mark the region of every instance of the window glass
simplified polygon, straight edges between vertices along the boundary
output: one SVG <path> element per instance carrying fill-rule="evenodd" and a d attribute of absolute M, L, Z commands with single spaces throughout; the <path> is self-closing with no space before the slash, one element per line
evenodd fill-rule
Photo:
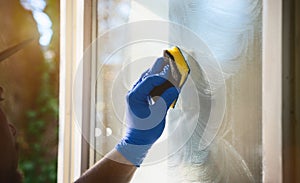
<path fill-rule="evenodd" d="M 226 1 L 219 0 L 185 1 L 176 0 L 170 1 L 123 0 L 119 1 L 99 0 L 97 14 L 98 39 L 93 46 L 97 47 L 97 66 L 95 106 L 95 122 L 92 135 L 96 156 L 92 158 L 96 161 L 113 148 L 124 134 L 125 126 L 125 97 L 127 92 L 143 71 L 150 67 L 157 57 L 162 56 L 162 50 L 177 45 L 182 48 L 183 53 L 190 65 L 191 73 L 187 82 L 183 88 L 175 108 L 170 110 L 167 119 L 167 125 L 163 135 L 150 151 L 142 167 L 137 172 L 132 182 L 262 182 L 262 150 L 261 89 L 261 54 L 262 50 L 261 41 L 262 24 L 261 1 L 257 0 L 247 1 L 232 0 Z"/>

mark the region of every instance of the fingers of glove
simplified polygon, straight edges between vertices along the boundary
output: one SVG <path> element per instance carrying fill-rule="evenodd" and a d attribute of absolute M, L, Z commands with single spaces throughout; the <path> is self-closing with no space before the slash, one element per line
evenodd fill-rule
<path fill-rule="evenodd" d="M 128 111 L 130 115 L 127 115 L 128 119 L 127 121 L 127 125 L 131 128 L 142 130 L 154 129 L 159 124 L 164 121 L 167 113 L 167 111 L 174 100 L 178 98 L 179 92 L 175 87 L 171 87 L 164 92 L 153 105 L 148 106 L 150 107 L 145 107 L 145 105 L 132 105 L 134 106 L 132 110 Z"/>
<path fill-rule="evenodd" d="M 144 79 L 149 75 L 158 74 L 162 71 L 163 71 L 164 67 L 166 64 L 166 62 L 165 62 L 163 57 L 159 57 L 161 58 L 157 58 L 157 59 L 153 65 L 150 69 L 148 69 L 143 73 L 142 74 L 139 79 L 134 85 L 132 88 L 133 89 Z"/>
<path fill-rule="evenodd" d="M 163 57 L 159 57 L 161 58 L 157 58 L 157 59 L 151 68 L 150 67 L 149 73 L 152 74 L 157 74 L 161 72 L 166 64 L 166 62 L 165 62 Z"/>
<path fill-rule="evenodd" d="M 170 106 L 174 101 L 174 100 L 178 98 L 180 92 L 176 87 L 172 87 L 170 88 L 169 88 L 162 94 L 158 100 L 154 105 L 162 105 L 161 102 L 162 104 L 161 100 L 164 100 L 164 105 L 163 107 L 167 106 L 166 107 L 167 110 Z M 162 108 L 159 106 L 155 106 L 155 108 Z"/>
<path fill-rule="evenodd" d="M 148 74 L 149 76 L 149 73 L 150 69 L 148 69 L 142 73 L 139 79 L 134 85 L 132 88 L 133 89 L 144 79 Z"/>
<path fill-rule="evenodd" d="M 128 121 L 132 123 L 127 125 L 137 129 L 143 129 L 143 130 L 152 128 L 158 124 L 164 119 L 167 108 L 166 103 L 163 99 L 159 101 L 160 105 L 158 104 L 154 107 L 153 105 L 149 106 L 148 98 L 150 93 L 155 87 L 160 85 L 167 81 L 166 79 L 169 74 L 169 66 L 165 66 L 163 70 L 158 74 L 148 76 L 137 85 L 133 90 L 128 93 L 127 98 L 127 103 L 129 104 L 127 113 Z"/>
<path fill-rule="evenodd" d="M 137 99 L 146 102 L 148 102 L 148 97 L 151 91 L 157 86 L 159 86 L 163 84 L 168 78 L 170 74 L 170 69 L 169 65 L 166 65 L 162 71 L 158 74 L 150 75 L 146 77 L 145 78 L 142 82 L 138 84 L 132 92 L 133 92 L 136 98 Z"/>

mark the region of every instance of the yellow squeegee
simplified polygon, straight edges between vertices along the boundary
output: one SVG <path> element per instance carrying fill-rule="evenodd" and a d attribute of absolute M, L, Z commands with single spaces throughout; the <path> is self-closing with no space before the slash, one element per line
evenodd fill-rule
<path fill-rule="evenodd" d="M 190 69 L 187 62 L 184 57 L 180 49 L 176 46 L 170 49 L 164 50 L 164 60 L 166 64 L 170 65 L 171 71 L 171 75 L 166 82 L 159 86 L 154 88 L 151 92 L 150 94 L 152 97 L 156 96 L 160 96 L 163 92 L 169 88 L 174 86 L 180 89 L 181 89 L 187 79 L 188 76 L 190 72 Z M 174 109 L 177 99 L 169 106 Z"/>

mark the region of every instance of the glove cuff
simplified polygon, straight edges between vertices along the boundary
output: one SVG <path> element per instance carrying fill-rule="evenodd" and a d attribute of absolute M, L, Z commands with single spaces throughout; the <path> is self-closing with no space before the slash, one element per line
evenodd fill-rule
<path fill-rule="evenodd" d="M 147 154 L 149 149 L 151 148 L 152 144 L 144 145 L 139 145 L 131 144 L 127 143 L 123 138 L 115 147 L 116 150 L 120 153 L 129 161 L 134 165 L 137 167 L 141 167 L 140 166 Z"/>

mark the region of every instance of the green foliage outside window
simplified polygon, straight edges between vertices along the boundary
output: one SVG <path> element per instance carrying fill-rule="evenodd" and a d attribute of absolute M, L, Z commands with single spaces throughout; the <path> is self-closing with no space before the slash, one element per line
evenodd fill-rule
<path fill-rule="evenodd" d="M 58 102 L 54 87 L 51 84 L 51 75 L 53 75 L 53 71 L 50 66 L 49 63 L 45 63 L 44 71 L 42 75 L 40 92 L 35 101 L 36 107 L 37 108 L 27 111 L 27 115 L 28 121 L 27 129 L 23 129 L 26 133 L 24 135 L 26 139 L 28 147 L 22 153 L 20 161 L 20 168 L 24 175 L 24 183 L 52 183 L 56 182 L 57 176 L 57 153 L 58 131 Z"/>

